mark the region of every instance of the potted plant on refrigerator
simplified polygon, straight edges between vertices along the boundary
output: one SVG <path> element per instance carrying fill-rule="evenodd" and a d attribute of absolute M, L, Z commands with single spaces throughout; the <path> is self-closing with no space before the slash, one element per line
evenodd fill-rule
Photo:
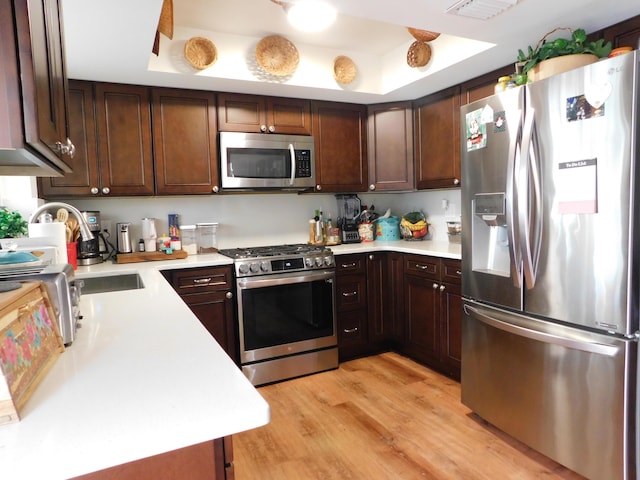
<path fill-rule="evenodd" d="M 516 83 L 524 83 L 543 79 L 556 74 L 593 63 L 600 59 L 609 55 L 612 47 L 611 42 L 605 42 L 604 38 L 596 41 L 588 41 L 585 29 L 573 29 L 566 27 L 559 27 L 544 35 L 538 42 L 535 47 L 529 46 L 526 53 L 519 49 L 516 66 L 521 76 Z M 548 37 L 559 30 L 568 30 L 571 34 L 570 38 L 560 37 L 549 41 Z"/>

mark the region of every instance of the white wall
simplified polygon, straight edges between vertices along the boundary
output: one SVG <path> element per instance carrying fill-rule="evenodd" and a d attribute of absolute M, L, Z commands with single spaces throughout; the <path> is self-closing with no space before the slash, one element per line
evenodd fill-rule
<path fill-rule="evenodd" d="M 243 193 L 205 196 L 149 197 L 135 197 L 72 199 L 64 200 L 82 210 L 97 210 L 101 212 L 103 224 L 113 232 L 117 222 L 131 222 L 132 239 L 140 238 L 140 220 L 145 217 L 157 217 L 159 234 L 167 231 L 167 216 L 171 213 L 179 214 L 182 225 L 200 222 L 219 222 L 218 235 L 219 248 L 224 248 L 306 242 L 308 238 L 308 221 L 317 209 L 321 209 L 325 216 L 330 215 L 335 221 L 338 211 L 336 197 L 331 194 L 298 194 L 292 193 L 272 194 Z M 375 205 L 376 212 L 383 214 L 387 208 L 392 208 L 392 214 L 400 216 L 410 211 L 421 210 L 428 216 L 433 240 L 447 240 L 445 220 L 448 216 L 460 214 L 460 189 L 451 189 L 411 193 L 390 193 L 358 194 L 364 205 Z M 36 200 L 32 198 L 34 190 L 22 188 L 10 193 L 8 185 L 15 185 L 18 177 L 0 177 L 0 198 L 6 207 L 19 210 L 26 219 L 37 206 Z M 449 205 L 446 211 L 442 208 L 442 199 L 448 200 Z"/>

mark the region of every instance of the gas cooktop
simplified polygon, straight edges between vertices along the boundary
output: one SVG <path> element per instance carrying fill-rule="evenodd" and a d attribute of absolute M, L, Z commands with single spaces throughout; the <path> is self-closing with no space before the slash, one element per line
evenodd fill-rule
<path fill-rule="evenodd" d="M 284 244 L 286 245 L 266 246 L 218 250 L 219 253 L 234 259 L 236 276 L 239 277 L 312 270 L 323 268 L 334 268 L 333 252 L 328 247 L 303 244 Z"/>

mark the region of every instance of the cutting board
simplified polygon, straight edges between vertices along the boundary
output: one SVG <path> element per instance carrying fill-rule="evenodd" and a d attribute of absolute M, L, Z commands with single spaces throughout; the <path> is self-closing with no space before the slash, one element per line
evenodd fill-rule
<path fill-rule="evenodd" d="M 170 254 L 158 251 L 152 252 L 139 252 L 123 254 L 119 252 L 116 256 L 116 261 L 118 264 L 127 263 L 133 263 L 153 261 L 161 261 L 177 259 L 183 259 L 188 257 L 188 253 L 183 250 L 177 250 Z"/>

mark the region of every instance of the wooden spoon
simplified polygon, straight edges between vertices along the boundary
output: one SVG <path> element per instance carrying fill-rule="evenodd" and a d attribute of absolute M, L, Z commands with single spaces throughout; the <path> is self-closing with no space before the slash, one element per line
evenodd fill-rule
<path fill-rule="evenodd" d="M 61 222 L 62 223 L 66 223 L 69 217 L 69 215 L 68 211 L 64 208 L 61 208 L 57 210 L 56 217 L 57 221 Z"/>

